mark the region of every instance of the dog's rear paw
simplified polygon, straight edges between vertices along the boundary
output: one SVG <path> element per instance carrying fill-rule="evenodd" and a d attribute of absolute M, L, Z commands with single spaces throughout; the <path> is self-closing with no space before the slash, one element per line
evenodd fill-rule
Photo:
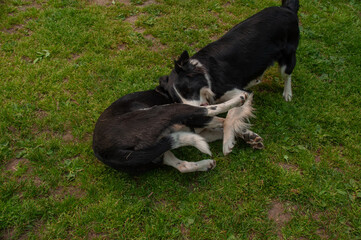
<path fill-rule="evenodd" d="M 177 166 L 178 170 L 183 173 L 186 173 L 200 171 L 208 171 L 216 167 L 216 161 L 211 159 L 206 159 L 208 160 L 204 160 L 196 162 L 188 162 L 184 161 Z"/>
<path fill-rule="evenodd" d="M 236 143 L 234 138 L 227 138 L 229 139 L 224 139 L 223 144 L 223 153 L 225 156 L 232 152 L 232 150 L 235 145 L 235 143 Z"/>
<path fill-rule="evenodd" d="M 251 131 L 247 129 L 244 129 L 241 134 L 238 135 L 248 144 L 254 149 L 262 149 L 264 148 L 263 139 L 258 134 Z"/>
<path fill-rule="evenodd" d="M 259 150 L 264 149 L 264 145 L 263 142 L 255 142 L 257 143 L 251 142 L 253 143 L 247 143 L 250 144 L 253 149 L 258 149 Z"/>
<path fill-rule="evenodd" d="M 211 159 L 207 159 L 209 160 L 205 160 L 199 161 L 197 164 L 201 167 L 197 170 L 200 171 L 209 171 L 216 167 L 216 161 Z"/>
<path fill-rule="evenodd" d="M 292 93 L 284 92 L 283 94 L 283 98 L 286 99 L 284 100 L 288 102 L 292 100 Z"/>

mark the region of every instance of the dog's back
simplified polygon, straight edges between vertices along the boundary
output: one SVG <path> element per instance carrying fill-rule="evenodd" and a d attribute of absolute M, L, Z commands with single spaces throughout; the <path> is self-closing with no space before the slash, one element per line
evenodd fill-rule
<path fill-rule="evenodd" d="M 208 45 L 195 54 L 192 58 L 196 59 L 205 64 L 209 70 L 212 77 L 217 78 L 212 83 L 214 92 L 219 96 L 236 86 L 241 89 L 247 86 L 251 80 L 255 79 L 261 75 L 270 66 L 276 61 L 281 62 L 296 51 L 298 45 L 299 37 L 298 18 L 294 11 L 284 7 L 271 7 L 263 10 L 237 25 L 218 40 Z M 226 82 L 218 79 L 227 79 Z M 214 61 L 208 61 L 211 57 Z M 228 87 L 230 89 L 223 89 Z"/>
<path fill-rule="evenodd" d="M 158 157 L 163 153 L 169 149 L 171 144 L 168 139 L 152 139 L 152 136 L 159 136 L 160 134 L 154 133 L 162 130 L 164 126 L 153 125 L 153 122 L 159 120 L 153 115 L 157 115 L 157 110 L 151 111 L 142 111 L 142 109 L 150 108 L 159 105 L 167 104 L 172 102 L 166 96 L 154 90 L 137 92 L 126 95 L 111 104 L 100 116 L 95 126 L 93 137 L 93 148 L 95 156 L 104 163 L 116 169 L 125 168 L 129 168 L 147 163 L 154 163 L 158 162 Z M 148 122 L 139 122 L 140 119 L 148 118 Z M 150 114 L 154 116 L 144 116 L 144 114 Z"/>

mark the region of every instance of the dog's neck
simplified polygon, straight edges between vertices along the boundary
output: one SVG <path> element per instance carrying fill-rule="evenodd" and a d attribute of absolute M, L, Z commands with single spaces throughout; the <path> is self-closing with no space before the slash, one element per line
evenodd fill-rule
<path fill-rule="evenodd" d="M 169 102 L 174 102 L 174 101 L 170 95 L 163 87 L 159 86 L 157 86 L 154 90 L 161 95 L 169 100 Z"/>

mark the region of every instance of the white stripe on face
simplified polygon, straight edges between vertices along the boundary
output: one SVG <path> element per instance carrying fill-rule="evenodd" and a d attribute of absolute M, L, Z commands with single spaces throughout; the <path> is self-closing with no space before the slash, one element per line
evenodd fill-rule
<path fill-rule="evenodd" d="M 207 81 L 209 89 L 211 89 L 211 82 L 210 78 L 211 79 L 209 74 L 208 73 L 206 69 L 200 61 L 196 59 L 192 59 L 191 58 L 190 63 L 196 67 L 199 67 L 203 69 L 204 71 L 204 75 Z"/>
<path fill-rule="evenodd" d="M 204 106 L 209 105 L 213 103 L 213 99 L 214 93 L 207 87 L 203 87 L 200 91 L 200 98 L 197 100 L 191 99 L 193 100 L 188 100 L 183 97 L 179 92 L 175 86 L 174 84 L 173 86 L 174 90 L 177 95 L 181 100 L 182 103 L 185 104 L 195 106 Z"/>

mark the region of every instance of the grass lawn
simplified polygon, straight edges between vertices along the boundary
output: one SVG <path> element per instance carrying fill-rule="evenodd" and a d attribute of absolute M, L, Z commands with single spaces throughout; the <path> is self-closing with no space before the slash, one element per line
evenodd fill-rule
<path fill-rule="evenodd" d="M 357 0 L 302 0 L 300 10 L 301 40 L 297 55 L 298 62 L 293 75 L 293 102 L 285 102 L 282 97 L 283 85 L 275 65 L 266 73 L 263 83 L 253 88 L 257 119 L 252 119 L 252 129 L 263 137 L 266 148 L 260 151 L 253 150 L 240 141 L 229 156 L 223 157 L 221 141 L 210 145 L 218 167 L 207 173 L 182 174 L 169 167 L 164 167 L 139 175 L 131 175 L 113 170 L 99 162 L 93 155 L 91 144 L 94 125 L 101 112 L 119 97 L 131 92 L 149 89 L 157 85 L 159 76 L 169 74 L 173 66 L 173 60 L 186 50 L 193 54 L 202 47 L 221 36 L 235 24 L 266 7 L 280 5 L 281 0 L 199 0 L 193 1 L 183 0 L 0 0 L 0 239 L 279 239 L 361 239 L 361 80 L 361 2 Z M 198 161 L 208 157 L 190 147 L 177 150 L 175 154 L 181 159 Z"/>

